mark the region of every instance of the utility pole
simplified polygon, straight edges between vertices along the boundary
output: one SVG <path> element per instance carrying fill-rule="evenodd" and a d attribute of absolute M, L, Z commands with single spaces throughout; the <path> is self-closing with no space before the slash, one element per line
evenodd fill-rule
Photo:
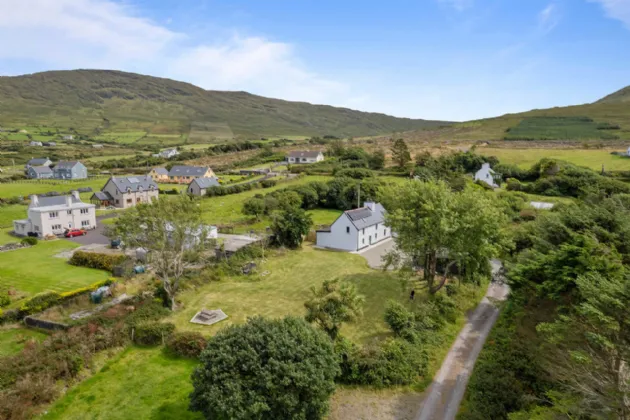
<path fill-rule="evenodd" d="M 361 207 L 360 203 L 361 189 L 360 190 L 361 183 L 359 182 L 357 186 L 358 190 L 357 203 L 357 208 L 359 208 Z"/>

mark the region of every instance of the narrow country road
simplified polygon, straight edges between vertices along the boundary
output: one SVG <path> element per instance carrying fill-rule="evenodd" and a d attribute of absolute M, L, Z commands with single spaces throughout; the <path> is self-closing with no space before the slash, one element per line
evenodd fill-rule
<path fill-rule="evenodd" d="M 509 293 L 509 288 L 506 284 L 491 283 L 484 298 L 473 312 L 451 348 L 428 390 L 423 405 L 415 420 L 454 420 L 465 392 L 467 384 L 477 358 L 499 314 L 499 310 L 492 301 L 504 301 Z M 501 263 L 494 259 L 492 262 L 493 274 L 501 268 Z"/>

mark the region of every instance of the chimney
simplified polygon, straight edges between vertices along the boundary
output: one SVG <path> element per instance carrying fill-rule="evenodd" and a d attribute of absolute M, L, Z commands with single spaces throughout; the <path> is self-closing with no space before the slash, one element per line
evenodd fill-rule
<path fill-rule="evenodd" d="M 366 207 L 372 211 L 372 212 L 375 211 L 375 207 L 376 203 L 374 202 L 364 202 L 364 207 Z"/>
<path fill-rule="evenodd" d="M 66 197 L 65 195 L 65 200 L 66 206 L 70 207 L 72 204 L 72 197 L 71 195 L 67 195 Z"/>
<path fill-rule="evenodd" d="M 37 207 L 39 206 L 39 202 L 38 197 L 37 195 L 32 195 L 30 196 L 31 202 L 31 206 L 33 207 Z"/>
<path fill-rule="evenodd" d="M 71 193 L 73 198 L 77 201 L 80 201 L 80 196 L 78 191 L 77 190 L 73 190 Z"/>

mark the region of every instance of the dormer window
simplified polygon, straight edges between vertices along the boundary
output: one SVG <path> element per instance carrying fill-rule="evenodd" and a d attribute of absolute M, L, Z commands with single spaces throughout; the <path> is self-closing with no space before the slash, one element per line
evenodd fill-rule
<path fill-rule="evenodd" d="M 127 189 L 127 193 L 131 193 L 131 189 L 129 186 Z"/>

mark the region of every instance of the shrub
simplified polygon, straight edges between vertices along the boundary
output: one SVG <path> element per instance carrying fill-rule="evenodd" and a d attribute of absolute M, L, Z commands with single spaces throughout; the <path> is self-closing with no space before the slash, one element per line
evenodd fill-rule
<path fill-rule="evenodd" d="M 47 292 L 36 295 L 22 304 L 20 308 L 20 312 L 25 316 L 35 313 L 38 313 L 55 305 L 59 303 L 62 297 L 59 293 L 55 292 Z"/>
<path fill-rule="evenodd" d="M 518 180 L 514 178 L 508 178 L 507 181 L 506 189 L 509 191 L 522 191 L 523 189 L 523 184 Z"/>
<path fill-rule="evenodd" d="M 127 258 L 123 255 L 114 255 L 79 251 L 75 251 L 68 263 L 72 265 L 85 267 L 104 270 L 111 272 L 114 267 L 122 263 Z"/>
<path fill-rule="evenodd" d="M 182 357 L 193 358 L 198 358 L 201 353 L 205 348 L 207 344 L 207 340 L 199 333 L 195 332 L 174 332 L 169 338 L 166 343 L 167 349 L 174 354 Z"/>
<path fill-rule="evenodd" d="M 135 324 L 132 330 L 132 336 L 134 343 L 142 345 L 155 345 L 164 344 L 166 340 L 175 330 L 175 325 L 171 323 L 151 322 L 144 322 L 142 323 Z"/>
<path fill-rule="evenodd" d="M 404 331 L 415 328 L 415 317 L 414 313 L 408 310 L 401 304 L 390 299 L 387 304 L 384 317 L 385 321 L 396 335 L 400 336 Z"/>
<path fill-rule="evenodd" d="M 275 180 L 269 179 L 265 179 L 260 182 L 261 187 L 264 188 L 269 188 L 274 187 L 277 183 L 277 181 Z"/>
<path fill-rule="evenodd" d="M 11 303 L 11 300 L 7 292 L 0 292 L 0 308 L 7 306 Z"/>
<path fill-rule="evenodd" d="M 358 168 L 348 168 L 335 171 L 334 175 L 340 177 L 346 177 L 356 179 L 362 179 L 374 176 L 374 172 L 370 169 Z"/>
<path fill-rule="evenodd" d="M 126 319 L 127 325 L 132 326 L 138 325 L 140 324 L 158 320 L 170 314 L 169 310 L 158 302 L 150 302 L 141 306 L 137 309 L 130 315 Z"/>
<path fill-rule="evenodd" d="M 38 239 L 34 237 L 26 237 L 22 239 L 21 243 L 26 245 L 33 246 L 37 245 L 38 241 Z"/>

